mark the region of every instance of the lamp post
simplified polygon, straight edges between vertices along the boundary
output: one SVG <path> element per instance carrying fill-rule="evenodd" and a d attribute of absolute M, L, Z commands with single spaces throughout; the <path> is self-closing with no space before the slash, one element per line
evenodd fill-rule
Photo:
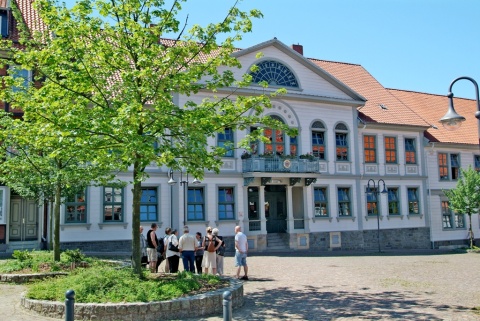
<path fill-rule="evenodd" d="M 375 180 L 371 179 L 369 179 L 367 183 L 367 188 L 366 193 L 369 194 L 374 195 L 376 201 L 377 199 L 377 194 L 378 196 L 379 192 L 377 189 L 377 185 L 380 189 L 380 182 L 384 183 L 383 184 L 383 189 L 380 193 L 384 194 L 387 193 L 385 181 L 382 179 L 377 180 L 377 184 L 376 186 Z M 379 254 L 381 252 L 380 241 L 380 224 L 379 213 L 379 209 L 377 208 L 377 237 L 378 250 Z M 370 186 L 370 182 L 374 183 L 373 184 L 373 190 Z"/>
<path fill-rule="evenodd" d="M 452 81 L 449 88 L 449 92 L 447 96 L 449 99 L 449 107 L 447 113 L 439 120 L 443 125 L 445 129 L 450 130 L 456 130 L 461 126 L 462 122 L 466 120 L 465 118 L 457 113 L 454 108 L 452 88 L 457 81 L 465 79 L 468 80 L 474 84 L 476 92 L 477 112 L 475 112 L 475 116 L 478 120 L 478 129 L 479 145 L 480 143 L 480 111 L 479 88 L 477 82 L 473 78 L 465 76 L 456 78 Z"/>
<path fill-rule="evenodd" d="M 187 219 L 186 221 L 187 203 L 187 193 L 189 182 L 189 176 L 187 171 L 186 176 L 186 180 L 183 179 L 183 173 L 184 172 L 180 171 L 180 179 L 179 183 L 183 186 L 183 216 L 184 218 L 183 223 L 185 226 Z M 168 185 L 172 186 L 176 184 L 177 183 L 174 178 L 173 175 L 173 171 L 174 170 L 170 169 L 168 174 L 169 176 Z M 197 185 L 201 183 L 202 182 L 195 178 L 194 179 L 191 184 L 193 185 Z"/>

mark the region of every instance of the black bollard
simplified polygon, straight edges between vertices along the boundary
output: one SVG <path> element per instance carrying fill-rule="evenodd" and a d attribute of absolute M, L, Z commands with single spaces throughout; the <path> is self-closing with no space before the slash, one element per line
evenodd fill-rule
<path fill-rule="evenodd" d="M 232 295 L 230 291 L 225 291 L 223 294 L 223 320 L 226 321 L 232 321 Z"/>
<path fill-rule="evenodd" d="M 65 302 L 65 321 L 74 321 L 74 307 L 75 295 L 75 291 L 73 290 L 67 290 L 65 294 L 66 299 Z"/>

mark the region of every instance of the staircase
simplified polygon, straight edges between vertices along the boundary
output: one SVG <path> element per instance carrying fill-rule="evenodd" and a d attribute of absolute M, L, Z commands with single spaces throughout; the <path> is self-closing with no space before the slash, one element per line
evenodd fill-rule
<path fill-rule="evenodd" d="M 290 250 L 289 243 L 289 235 L 286 233 L 268 233 L 267 236 L 267 250 L 270 251 L 270 250 L 279 251 L 285 250 L 286 251 Z"/>
<path fill-rule="evenodd" d="M 40 246 L 38 241 L 20 241 L 16 242 L 11 242 L 7 245 L 6 252 L 9 253 L 13 253 L 14 250 L 39 250 Z"/>

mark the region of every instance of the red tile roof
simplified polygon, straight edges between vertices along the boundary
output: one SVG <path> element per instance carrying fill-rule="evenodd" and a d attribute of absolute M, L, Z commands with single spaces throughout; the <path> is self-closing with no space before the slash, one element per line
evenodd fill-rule
<path fill-rule="evenodd" d="M 8 0 L 0 0 L 0 8 L 8 8 Z"/>
<path fill-rule="evenodd" d="M 392 94 L 409 106 L 422 118 L 438 128 L 430 128 L 425 132 L 425 136 L 432 142 L 437 142 L 463 144 L 478 144 L 479 140 L 478 131 L 478 122 L 474 115 L 477 110 L 476 100 L 461 98 L 454 98 L 454 104 L 456 112 L 465 117 L 466 121 L 462 123 L 461 127 L 454 131 L 447 131 L 439 121 L 446 113 L 449 105 L 447 96 L 395 89 L 386 89 Z"/>
<path fill-rule="evenodd" d="M 406 125 L 428 127 L 430 124 L 416 114 L 410 107 L 388 91 L 366 70 L 360 65 L 336 62 L 314 59 L 309 59 L 315 64 L 329 73 L 367 99 L 365 106 L 359 107 L 359 116 L 363 121 L 384 124 Z"/>

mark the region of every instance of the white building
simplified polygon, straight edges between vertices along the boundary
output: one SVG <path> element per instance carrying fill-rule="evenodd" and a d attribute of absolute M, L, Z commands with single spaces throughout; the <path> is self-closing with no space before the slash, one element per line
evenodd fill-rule
<path fill-rule="evenodd" d="M 186 223 L 192 232 L 204 232 L 207 226 L 217 227 L 226 238 L 228 247 L 233 250 L 234 227 L 239 224 L 248 236 L 251 250 L 263 251 L 280 248 L 321 250 L 338 249 L 420 249 L 452 245 L 465 245 L 467 237 L 467 219 L 448 210 L 448 201 L 441 191 L 455 186 L 459 167 L 480 166 L 474 100 L 458 99 L 458 111 L 469 118 L 459 133 L 449 132 L 440 127 L 438 120 L 447 110 L 447 97 L 385 88 L 360 65 L 304 58 L 300 45 L 289 47 L 274 39 L 235 53 L 244 68 L 234 71 L 240 77 L 254 64 L 260 66 L 251 87 L 238 93 L 242 95 L 256 94 L 261 88 L 255 83 L 264 80 L 270 83 L 270 89 L 287 88 L 288 93 L 272 101 L 273 107 L 264 113 L 298 129 L 298 137 L 289 137 L 282 131 L 265 130 L 272 144 L 255 143 L 252 154 L 242 156 L 245 151 L 236 149 L 224 156 L 221 174 L 207 172 L 201 184 L 193 184 L 194 178 L 184 173 L 170 173 L 168 168 L 149 167 L 149 177 L 143 184 L 141 224 L 147 227 L 155 221 L 161 229 L 168 227 L 180 228 Z M 85 193 L 70 200 L 62 207 L 61 240 L 63 248 L 80 248 L 86 251 L 129 251 L 131 247 L 131 232 L 132 185 L 121 189 L 106 187 L 89 187 Z M 42 237 L 48 235 L 49 210 L 15 194 L 9 187 L 3 186 L 0 191 L 0 249 L 8 252 L 18 248 L 38 247 Z M 247 133 L 228 130 L 209 143 L 222 145 L 227 141 L 238 142 Z M 474 216 L 473 225 L 474 235 L 480 235 L 478 215 Z M 192 98 L 199 101 L 212 94 L 201 92 Z M 17 1 L 24 12 L 32 9 L 23 1 Z M 175 102 L 182 105 L 188 97 L 177 96 Z M 255 59 L 257 52 L 264 53 L 261 59 Z M 125 173 L 124 180 L 128 181 L 132 173 Z M 218 95 L 231 93 L 227 88 Z M 172 178 L 177 184 L 167 184 Z"/>

